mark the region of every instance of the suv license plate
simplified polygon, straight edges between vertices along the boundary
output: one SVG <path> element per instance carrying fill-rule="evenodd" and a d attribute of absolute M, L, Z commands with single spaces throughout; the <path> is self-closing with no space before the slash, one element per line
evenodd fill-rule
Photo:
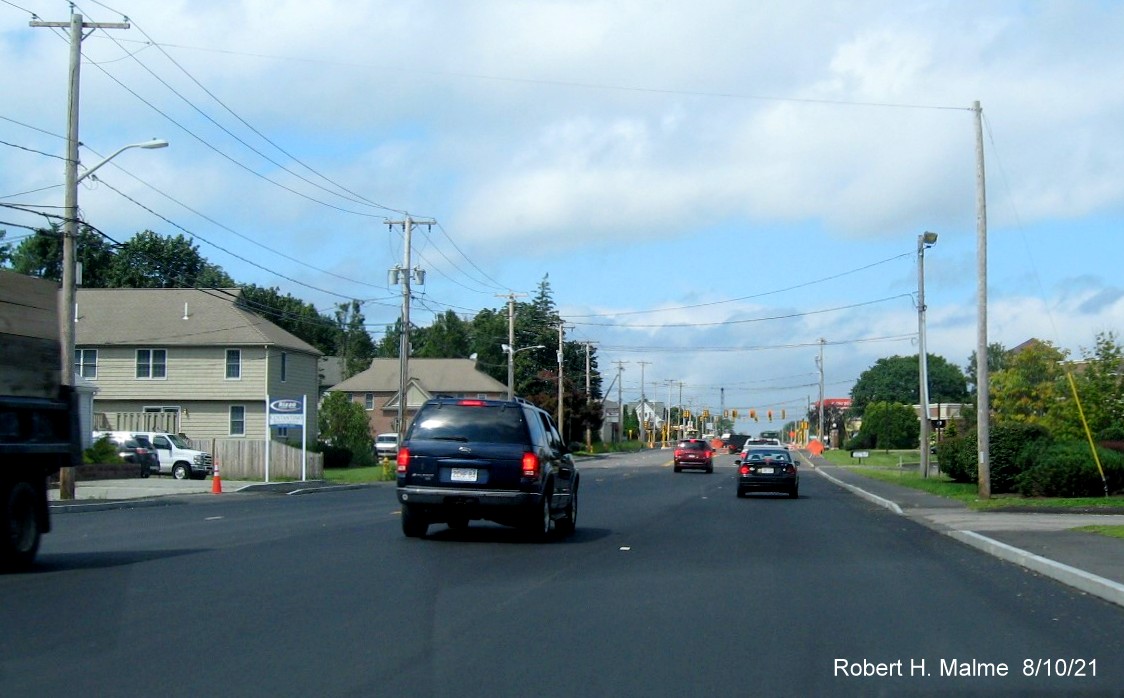
<path fill-rule="evenodd" d="M 452 468 L 450 478 L 454 482 L 477 482 L 477 469 L 473 468 Z"/>

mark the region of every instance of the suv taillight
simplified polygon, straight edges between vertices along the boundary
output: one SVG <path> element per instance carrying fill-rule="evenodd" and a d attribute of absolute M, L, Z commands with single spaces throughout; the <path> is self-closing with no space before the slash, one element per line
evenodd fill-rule
<path fill-rule="evenodd" d="M 485 406 L 486 403 L 482 400 L 470 399 L 466 399 L 456 402 L 460 406 L 471 406 L 476 407 Z"/>
<path fill-rule="evenodd" d="M 410 456 L 408 448 L 402 448 L 398 450 L 396 461 L 396 471 L 398 475 L 405 475 L 407 471 Z"/>
<path fill-rule="evenodd" d="M 522 472 L 524 477 L 534 478 L 538 476 L 540 471 L 540 462 L 538 457 L 535 453 L 525 452 L 522 458 Z"/>
<path fill-rule="evenodd" d="M 683 450 L 681 449 L 676 449 L 674 453 L 674 458 L 679 458 L 683 455 Z"/>

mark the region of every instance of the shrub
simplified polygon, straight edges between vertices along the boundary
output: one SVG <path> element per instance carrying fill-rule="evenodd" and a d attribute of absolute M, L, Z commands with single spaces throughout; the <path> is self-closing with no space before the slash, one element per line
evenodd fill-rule
<path fill-rule="evenodd" d="M 1049 431 L 1038 425 L 1023 423 L 1006 423 L 993 426 L 990 430 L 989 466 L 992 493 L 1005 493 L 1015 491 L 1017 477 L 1031 466 L 1033 455 L 1045 449 L 1051 442 Z"/>
<path fill-rule="evenodd" d="M 1032 465 L 1017 478 L 1018 491 L 1025 496 L 1084 497 L 1103 496 L 1104 485 L 1087 443 L 1078 441 L 1057 442 L 1031 456 Z M 1110 493 L 1120 490 L 1124 482 L 1124 455 L 1098 446 L 1097 451 L 1107 480 Z"/>
<path fill-rule="evenodd" d="M 936 453 L 937 459 L 941 472 L 957 482 L 976 482 L 978 478 L 978 472 L 977 439 L 975 430 L 963 435 L 944 439 L 938 443 Z"/>
<path fill-rule="evenodd" d="M 117 446 L 109 440 L 108 436 L 103 436 L 93 443 L 90 448 L 86 449 L 83 454 L 83 462 L 86 464 L 110 464 L 121 463 L 124 461 L 119 457 Z"/>
<path fill-rule="evenodd" d="M 992 426 L 989 431 L 989 467 L 992 493 L 1015 492 L 1017 477 L 1032 465 L 1032 455 L 1046 447 L 1050 442 L 1049 433 L 1041 426 L 1019 423 L 1007 423 Z M 945 439 L 937 445 L 937 458 L 942 472 L 957 482 L 978 482 L 978 463 L 977 432 L 973 431 L 961 436 Z"/>
<path fill-rule="evenodd" d="M 324 460 L 324 468 L 346 468 L 350 466 L 353 455 L 351 449 L 334 446 L 323 442 L 318 442 L 314 450 L 323 454 Z"/>

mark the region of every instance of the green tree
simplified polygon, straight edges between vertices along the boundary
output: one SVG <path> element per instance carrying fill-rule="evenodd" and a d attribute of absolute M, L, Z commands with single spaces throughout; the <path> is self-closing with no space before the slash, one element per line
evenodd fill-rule
<path fill-rule="evenodd" d="M 359 300 L 353 300 L 349 302 L 337 304 L 336 313 L 337 341 L 336 355 L 342 359 L 343 367 L 343 378 L 346 379 L 370 367 L 372 359 L 375 355 L 375 346 L 365 326 L 365 320 Z"/>
<path fill-rule="evenodd" d="M 917 447 L 919 441 L 920 427 L 919 417 L 911 406 L 899 403 L 881 402 L 873 402 L 868 405 L 864 414 L 859 434 L 852 446 L 858 448 L 900 449 Z"/>
<path fill-rule="evenodd" d="M 1124 359 L 1124 351 L 1113 332 L 1102 332 L 1097 334 L 1092 349 L 1082 348 L 1083 359 L 1069 369 L 1080 400 L 1080 408 L 1094 438 L 1103 439 L 1109 436 L 1112 431 L 1124 424 L 1124 375 L 1121 370 Z M 1066 398 L 1057 400 L 1048 410 L 1046 424 L 1057 437 L 1084 440 L 1085 434 L 1077 404 L 1072 395 L 1072 391 L 1066 379 L 1058 389 Z"/>
<path fill-rule="evenodd" d="M 283 294 L 275 287 L 265 288 L 250 284 L 242 286 L 242 306 L 274 323 L 315 347 L 326 355 L 335 355 L 337 339 L 337 328 L 334 321 L 318 312 L 314 305 L 305 302 L 289 294 Z"/>
<path fill-rule="evenodd" d="M 1064 400 L 1068 389 L 1063 385 L 1064 373 L 1061 365 L 1068 354 L 1047 341 L 1037 341 L 1009 354 L 1005 368 L 990 376 L 990 405 L 998 421 L 1008 421 L 1049 426 L 1048 412 L 1055 407 L 1058 400 Z"/>
<path fill-rule="evenodd" d="M 57 225 L 47 229 L 37 230 L 36 234 L 21 241 L 11 253 L 10 263 L 13 271 L 56 281 L 62 281 L 62 231 Z M 105 238 L 87 227 L 81 226 L 76 241 L 76 257 L 82 268 L 82 286 L 93 288 L 108 287 L 107 274 L 115 256 Z"/>
<path fill-rule="evenodd" d="M 472 353 L 471 344 L 470 325 L 464 321 L 452 310 L 448 310 L 438 315 L 417 342 L 412 342 L 416 348 L 412 355 L 425 358 L 466 358 Z"/>
<path fill-rule="evenodd" d="M 106 278 L 106 286 L 113 288 L 232 288 L 237 284 L 219 267 L 209 262 L 199 254 L 198 247 L 181 234 L 174 237 L 164 237 L 147 230 L 139 233 L 123 244 L 114 256 Z"/>
<path fill-rule="evenodd" d="M 374 461 L 373 449 L 374 445 L 366 412 L 360 403 L 352 401 L 347 393 L 330 391 L 325 395 L 318 412 L 318 419 L 320 438 L 335 447 L 348 449 L 352 454 L 352 463 L 359 465 L 371 465 Z"/>
<path fill-rule="evenodd" d="M 0 267 L 7 267 L 11 258 L 12 247 L 10 242 L 2 242 L 6 236 L 6 230 L 0 229 Z"/>
<path fill-rule="evenodd" d="M 920 388 L 918 355 L 908 356 L 895 356 L 879 359 L 873 366 L 862 373 L 851 391 L 852 411 L 856 414 L 865 416 L 866 405 L 875 402 L 888 402 L 912 405 L 920 403 Z M 959 368 L 939 355 L 928 354 L 929 397 L 931 403 L 961 403 L 968 398 L 965 376 Z"/>
<path fill-rule="evenodd" d="M 989 376 L 1005 368 L 1007 361 L 1007 351 L 1003 344 L 998 342 L 988 343 L 987 351 L 988 359 L 988 372 Z M 977 383 L 977 353 L 974 349 L 968 359 L 966 375 L 969 393 L 975 395 Z"/>

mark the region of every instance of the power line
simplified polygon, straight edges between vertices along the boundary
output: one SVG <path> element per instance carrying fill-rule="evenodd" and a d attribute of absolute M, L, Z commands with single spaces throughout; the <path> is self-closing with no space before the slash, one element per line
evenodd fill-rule
<path fill-rule="evenodd" d="M 109 163 L 113 167 L 126 174 L 141 184 L 183 208 L 218 227 L 278 256 L 319 272 L 333 276 L 342 280 L 368 287 L 389 291 L 385 285 L 378 285 L 344 276 L 312 265 L 304 261 L 286 254 L 257 241 L 246 235 L 214 219 L 186 204 L 125 169 L 115 163 Z M 99 153 L 87 147 L 92 152 L 96 155 Z M 95 174 L 94 179 L 101 181 Z"/>
<path fill-rule="evenodd" d="M 625 325 L 609 323 L 575 322 L 567 319 L 575 325 L 609 327 L 620 329 L 682 328 L 693 327 L 709 327 L 734 325 L 795 318 L 846 310 L 872 305 L 902 298 L 912 298 L 912 294 L 899 294 L 894 296 L 830 308 L 772 316 L 746 319 L 704 323 L 670 323 L 648 324 L 631 324 Z"/>
<path fill-rule="evenodd" d="M 859 107 L 951 111 L 972 111 L 969 107 L 912 103 L 872 102 L 836 99 L 788 97 L 742 93 L 674 89 L 534 78 L 523 78 L 457 71 L 446 71 L 411 69 L 338 61 L 334 61 L 200 47 L 180 44 L 160 43 L 162 47 L 289 61 L 362 68 L 367 70 L 376 69 L 392 70 L 399 73 L 409 73 L 445 77 L 464 78 L 473 80 L 549 86 L 594 90 L 738 100 Z"/>
<path fill-rule="evenodd" d="M 27 147 L 1 140 L 0 139 L 0 144 L 14 148 L 64 161 L 67 159 L 64 157 Z"/>
<path fill-rule="evenodd" d="M 690 305 L 653 309 L 600 314 L 572 315 L 566 315 L 567 319 L 589 317 L 614 317 L 677 311 L 701 308 L 749 300 L 786 292 L 834 280 L 890 262 L 912 256 L 914 253 L 910 252 L 901 254 L 857 268 L 822 278 L 787 287 L 741 297 Z"/>

